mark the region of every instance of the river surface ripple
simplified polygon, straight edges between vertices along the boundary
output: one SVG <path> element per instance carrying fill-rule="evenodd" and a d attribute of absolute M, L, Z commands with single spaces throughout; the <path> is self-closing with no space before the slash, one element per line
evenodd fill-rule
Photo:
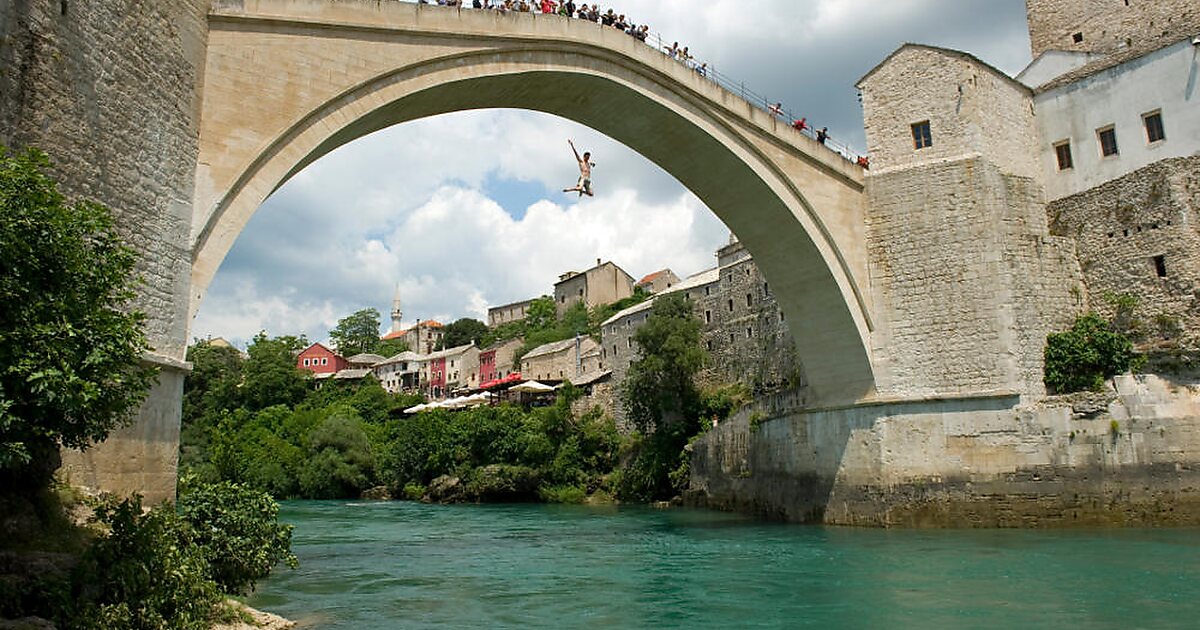
<path fill-rule="evenodd" d="M 279 566 L 248 603 L 302 622 L 302 627 L 366 630 L 392 628 L 796 628 L 1200 628 L 1200 529 L 1031 531 L 1027 530 L 958 530 L 894 531 L 766 524 L 738 516 L 701 510 L 531 505 L 440 506 L 406 502 L 283 502 L 280 518 L 295 526 L 293 548 L 302 565 L 295 571 Z"/>

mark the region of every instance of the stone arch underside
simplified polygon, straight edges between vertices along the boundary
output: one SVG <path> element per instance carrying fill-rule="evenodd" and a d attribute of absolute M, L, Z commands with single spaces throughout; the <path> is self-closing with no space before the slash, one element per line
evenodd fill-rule
<path fill-rule="evenodd" d="M 348 89 L 331 92 L 323 102 L 289 124 L 266 143 L 251 150 L 234 176 L 221 181 L 207 166 L 220 158 L 206 147 L 228 148 L 237 145 L 237 130 L 229 130 L 230 139 L 203 138 L 209 127 L 203 125 L 195 211 L 204 215 L 195 220 L 191 312 L 193 317 L 206 287 L 239 233 L 267 196 L 310 162 L 347 142 L 392 125 L 444 113 L 487 108 L 516 108 L 549 113 L 581 123 L 616 139 L 659 165 L 697 195 L 742 241 L 755 258 L 785 314 L 806 369 L 811 401 L 820 404 L 849 403 L 872 395 L 875 381 L 869 353 L 870 313 L 863 298 L 865 274 L 835 240 L 839 228 L 821 219 L 814 203 L 848 207 L 847 215 L 861 217 L 861 185 L 812 157 L 778 143 L 757 141 L 727 108 L 677 84 L 650 68 L 630 69 L 628 60 L 614 59 L 610 51 L 548 46 L 538 49 L 528 45 L 516 50 L 487 50 L 436 57 L 379 74 Z M 232 106 L 212 101 L 206 92 L 202 118 L 213 108 Z"/>

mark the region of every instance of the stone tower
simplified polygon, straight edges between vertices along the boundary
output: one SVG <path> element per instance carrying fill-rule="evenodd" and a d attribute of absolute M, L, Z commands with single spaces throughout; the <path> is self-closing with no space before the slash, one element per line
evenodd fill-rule
<path fill-rule="evenodd" d="M 397 284 L 394 295 L 391 312 L 391 333 L 399 333 L 402 329 L 402 318 L 401 297 L 400 286 Z"/>
<path fill-rule="evenodd" d="M 1058 50 L 1099 53 L 1110 53 L 1124 48 L 1151 49 L 1189 35 L 1200 35 L 1200 4 L 1193 0 L 1026 0 L 1032 52 L 1035 58 L 1048 50 Z"/>

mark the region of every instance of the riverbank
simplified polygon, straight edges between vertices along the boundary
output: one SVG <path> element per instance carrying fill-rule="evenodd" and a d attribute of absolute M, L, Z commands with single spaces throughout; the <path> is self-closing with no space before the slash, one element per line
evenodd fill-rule
<path fill-rule="evenodd" d="M 1180 383 L 1149 375 L 1115 377 L 1106 396 L 1048 398 L 1031 405 L 1005 393 L 967 398 L 900 400 L 836 409 L 796 411 L 772 409 L 770 399 L 740 412 L 693 444 L 689 505 L 746 512 L 787 521 L 880 527 L 976 527 L 1171 526 L 1200 524 L 1200 387 L 1194 382 Z"/>
<path fill-rule="evenodd" d="M 242 614 L 243 619 L 235 622 L 224 623 L 213 626 L 212 630 L 290 630 L 297 626 L 296 622 L 284 618 L 278 615 L 256 609 L 235 600 L 228 600 L 227 603 Z"/>

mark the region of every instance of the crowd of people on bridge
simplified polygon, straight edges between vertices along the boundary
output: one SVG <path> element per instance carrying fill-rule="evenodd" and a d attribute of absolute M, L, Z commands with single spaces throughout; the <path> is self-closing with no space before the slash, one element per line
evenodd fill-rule
<path fill-rule="evenodd" d="M 624 14 L 617 14 L 612 8 L 602 11 L 597 4 L 577 3 L 571 0 L 463 0 L 436 0 L 437 5 L 492 10 L 502 13 L 536 13 L 562 16 L 596 23 L 617 29 L 644 43 L 657 45 L 650 42 L 650 30 L 648 25 L 635 23 Z M 688 46 L 681 46 L 677 41 L 668 46 L 662 46 L 662 52 L 670 58 L 676 60 L 705 78 L 710 78 L 710 68 L 706 62 L 699 62 L 691 53 Z M 809 124 L 805 116 L 792 121 L 790 126 L 796 131 L 812 138 L 822 145 L 826 145 L 829 135 L 827 126 L 817 129 Z M 855 162 L 862 168 L 870 168 L 866 156 L 854 156 L 844 149 L 837 150 L 844 158 Z M 774 117 L 789 119 L 780 101 L 772 105 L 761 104 Z M 422 4 L 430 4 L 433 0 L 416 0 Z"/>

